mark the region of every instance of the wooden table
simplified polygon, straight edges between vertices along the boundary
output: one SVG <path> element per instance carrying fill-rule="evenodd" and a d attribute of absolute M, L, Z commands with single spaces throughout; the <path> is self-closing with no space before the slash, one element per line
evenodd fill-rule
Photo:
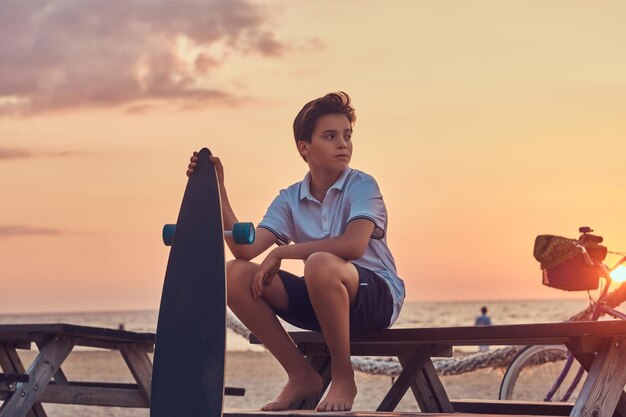
<path fill-rule="evenodd" d="M 0 407 L 0 417 L 46 417 L 42 403 L 52 403 L 96 406 L 149 408 L 151 400 L 152 362 L 148 354 L 154 350 L 155 333 L 139 333 L 120 330 L 57 323 L 46 324 L 0 325 L 0 399 L 5 401 Z M 63 372 L 61 366 L 76 346 L 81 346 L 119 351 L 135 381 L 134 383 L 113 383 L 102 379 L 97 382 L 70 381 Z M 32 364 L 26 370 L 18 354 L 18 350 L 29 350 L 35 344 L 39 351 Z M 245 394 L 245 388 L 224 387 L 224 395 L 241 396 Z"/>
<path fill-rule="evenodd" d="M 396 356 L 404 369 L 381 401 L 376 411 L 392 412 L 410 387 L 422 413 L 456 413 L 563 415 L 594 417 L 626 416 L 626 395 L 623 390 L 626 383 L 626 321 L 604 321 L 600 322 L 575 322 L 493 326 L 432 328 L 391 329 L 351 336 L 351 355 L 356 356 Z M 451 402 L 433 364 L 432 357 L 451 356 L 453 346 L 496 345 L 526 345 L 530 344 L 565 344 L 588 373 L 587 377 L 577 400 L 573 406 L 569 405 L 546 403 L 520 403 L 495 401 Z M 330 359 L 325 341 L 319 332 L 290 332 L 291 337 L 316 370 L 322 375 L 325 390 L 331 381 Z M 300 404 L 300 409 L 313 409 L 321 397 L 321 392 L 318 397 Z M 255 337 L 251 336 L 251 343 L 260 343 Z"/>
<path fill-rule="evenodd" d="M 0 409 L 0 417 L 46 417 L 41 402 L 90 405 L 134 407 L 150 407 L 152 363 L 148 355 L 153 349 L 155 335 L 151 333 L 140 333 L 109 329 L 63 324 L 24 324 L 22 325 L 0 325 L 0 366 L 3 371 L 0 381 L 0 399 L 5 400 Z M 134 384 L 99 382 L 81 382 L 69 381 L 60 367 L 76 346 L 92 347 L 119 351 L 135 380 Z M 18 349 L 30 349 L 34 343 L 40 351 L 29 368 L 25 369 L 17 353 Z"/>

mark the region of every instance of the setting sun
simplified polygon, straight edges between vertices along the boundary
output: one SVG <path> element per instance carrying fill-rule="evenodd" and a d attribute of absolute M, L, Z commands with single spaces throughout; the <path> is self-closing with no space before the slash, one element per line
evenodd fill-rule
<path fill-rule="evenodd" d="M 611 276 L 614 282 L 625 282 L 626 280 L 626 267 L 622 265 L 617 268 L 611 272 Z"/>

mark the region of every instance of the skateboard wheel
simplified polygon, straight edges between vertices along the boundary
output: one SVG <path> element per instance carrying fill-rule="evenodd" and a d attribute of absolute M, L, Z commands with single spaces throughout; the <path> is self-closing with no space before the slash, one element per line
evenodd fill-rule
<path fill-rule="evenodd" d="M 163 227 L 162 235 L 163 241 L 166 246 L 171 246 L 172 244 L 173 239 L 176 226 L 175 224 L 165 224 Z"/>
<path fill-rule="evenodd" d="M 233 239 L 236 244 L 252 244 L 255 239 L 255 229 L 253 223 L 247 222 L 242 222 L 240 223 L 234 223 L 233 226 L 232 235 Z"/>

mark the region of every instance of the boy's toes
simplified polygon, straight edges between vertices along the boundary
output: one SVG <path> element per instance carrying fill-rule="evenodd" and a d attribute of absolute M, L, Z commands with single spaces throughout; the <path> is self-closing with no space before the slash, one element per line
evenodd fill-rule
<path fill-rule="evenodd" d="M 277 403 L 275 402 L 270 402 L 261 408 L 261 411 L 277 411 L 281 409 Z"/>

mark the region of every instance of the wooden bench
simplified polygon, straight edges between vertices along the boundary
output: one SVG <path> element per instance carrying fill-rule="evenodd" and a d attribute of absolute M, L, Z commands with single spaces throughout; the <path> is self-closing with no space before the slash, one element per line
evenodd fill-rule
<path fill-rule="evenodd" d="M 558 415 L 593 417 L 626 417 L 626 395 L 623 390 L 626 383 L 626 321 L 603 321 L 599 322 L 576 322 L 470 327 L 391 329 L 351 336 L 351 355 L 356 356 L 396 356 L 402 367 L 402 371 L 378 406 L 377 411 L 392 412 L 410 387 L 421 412 L 430 413 L 459 413 Z M 575 405 L 544 403 L 521 403 L 497 401 L 450 401 L 433 365 L 432 357 L 451 356 L 453 346 L 496 345 L 564 344 L 589 373 Z M 322 377 L 325 390 L 331 382 L 330 359 L 327 347 L 321 333 L 300 331 L 290 333 L 292 339 Z M 320 392 L 317 398 L 301 403 L 299 409 L 314 409 L 324 392 Z M 250 339 L 251 343 L 261 343 L 253 334 Z"/>
<path fill-rule="evenodd" d="M 0 363 L 3 373 L 0 373 L 0 400 L 5 400 L 0 409 L 0 417 L 45 417 L 46 415 L 41 403 L 77 404 L 83 405 L 127 407 L 150 407 L 152 363 L 148 353 L 153 351 L 155 333 L 140 333 L 118 330 L 58 323 L 47 324 L 0 325 Z M 119 351 L 136 383 L 89 382 L 69 381 L 60 367 L 76 346 L 82 346 Z M 38 347 L 39 352 L 30 367 L 26 370 L 18 354 L 17 349 L 30 350 L 32 343 Z M 226 388 L 226 395 L 243 395 L 245 390 L 238 388 Z"/>

